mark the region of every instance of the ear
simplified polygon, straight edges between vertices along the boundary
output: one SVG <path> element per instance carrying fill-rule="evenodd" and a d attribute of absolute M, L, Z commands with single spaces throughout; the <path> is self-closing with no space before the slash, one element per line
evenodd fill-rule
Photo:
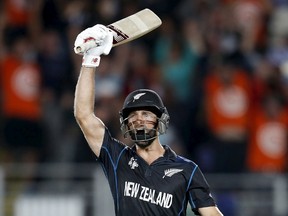
<path fill-rule="evenodd" d="M 169 122 L 170 117 L 169 116 L 167 113 L 163 113 L 159 119 L 158 126 L 158 130 L 160 134 L 165 134 L 168 128 Z"/>
<path fill-rule="evenodd" d="M 124 136 L 125 139 L 127 135 L 127 133 L 126 132 L 128 128 L 125 124 L 122 113 L 118 113 L 120 114 L 120 119 L 119 117 L 120 123 L 120 129 L 122 133 Z"/>

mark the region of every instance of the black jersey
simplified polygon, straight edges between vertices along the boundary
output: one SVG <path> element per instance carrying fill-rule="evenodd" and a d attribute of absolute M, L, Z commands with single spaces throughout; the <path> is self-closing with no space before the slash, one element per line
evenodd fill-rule
<path fill-rule="evenodd" d="M 197 214 L 197 209 L 201 207 L 215 206 L 215 203 L 210 193 L 209 187 L 199 167 L 193 162 L 177 155 L 168 146 L 164 146 L 165 150 L 164 156 L 159 158 L 150 165 L 137 154 L 135 147 L 131 148 L 121 143 L 117 140 L 111 137 L 109 132 L 106 128 L 106 130 L 99 158 L 106 176 L 107 176 L 114 201 L 116 216 L 182 216 L 186 215 L 186 208 L 189 201 L 193 211 Z"/>

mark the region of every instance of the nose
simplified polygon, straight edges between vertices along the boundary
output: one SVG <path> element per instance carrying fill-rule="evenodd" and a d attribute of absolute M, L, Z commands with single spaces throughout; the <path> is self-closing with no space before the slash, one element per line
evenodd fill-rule
<path fill-rule="evenodd" d="M 134 112 L 133 114 L 129 119 L 130 122 L 141 123 L 145 120 L 145 116 L 140 112 Z"/>
<path fill-rule="evenodd" d="M 143 122 L 144 121 L 144 117 L 143 114 L 139 113 L 137 113 L 135 117 L 135 120 L 138 122 Z"/>

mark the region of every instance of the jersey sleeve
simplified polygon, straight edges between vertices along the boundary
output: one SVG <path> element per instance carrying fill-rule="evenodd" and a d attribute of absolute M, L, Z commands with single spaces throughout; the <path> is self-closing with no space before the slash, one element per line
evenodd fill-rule
<path fill-rule="evenodd" d="M 106 127 L 105 132 L 105 133 L 102 145 L 98 159 L 98 161 L 102 163 L 107 172 L 110 168 L 114 169 L 117 165 L 118 160 L 121 155 L 121 154 L 127 146 L 112 137 L 108 129 Z"/>
<path fill-rule="evenodd" d="M 191 181 L 188 192 L 189 194 L 189 200 L 191 207 L 193 211 L 196 215 L 199 215 L 198 209 L 203 207 L 216 206 L 215 202 L 210 192 L 210 188 L 202 172 L 199 167 L 195 167 L 195 171 Z"/>

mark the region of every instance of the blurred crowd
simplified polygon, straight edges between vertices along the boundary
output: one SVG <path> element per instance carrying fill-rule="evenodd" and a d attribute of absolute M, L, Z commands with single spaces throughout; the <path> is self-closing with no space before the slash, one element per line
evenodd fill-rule
<path fill-rule="evenodd" d="M 74 118 L 73 111 L 74 90 L 81 64 L 81 56 L 74 54 L 73 47 L 76 35 L 86 28 L 98 24 L 109 24 L 147 7 L 151 9 L 163 19 L 161 27 L 135 41 L 113 48 L 109 55 L 102 57 L 100 66 L 97 70 L 96 85 L 95 111 L 111 131 L 112 135 L 131 145 L 120 133 L 119 114 L 125 97 L 130 91 L 140 88 L 150 88 L 158 92 L 163 99 L 171 118 L 170 124 L 167 134 L 160 137 L 162 143 L 171 146 L 176 152 L 197 162 L 204 171 L 217 172 L 286 172 L 288 163 L 287 155 L 288 143 L 288 0 L 117 0 L 3 0 L 0 4 L 0 91 L 1 95 L 0 108 L 0 158 L 2 163 L 32 163 L 53 162 L 73 163 L 92 162 L 96 160 L 88 146 Z"/>

